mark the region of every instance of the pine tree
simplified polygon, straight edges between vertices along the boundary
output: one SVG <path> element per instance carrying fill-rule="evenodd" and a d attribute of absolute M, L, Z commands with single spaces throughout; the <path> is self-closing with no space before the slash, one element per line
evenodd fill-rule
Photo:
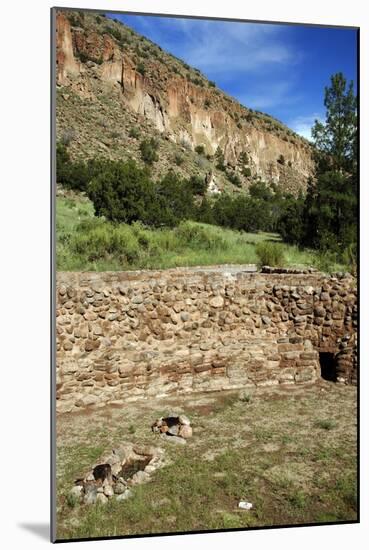
<path fill-rule="evenodd" d="M 316 120 L 312 130 L 312 134 L 315 144 L 320 151 L 328 155 L 331 159 L 333 168 L 339 170 L 352 170 L 352 164 L 356 159 L 357 119 L 357 101 L 354 94 L 353 81 L 347 86 L 347 80 L 341 72 L 331 76 L 331 86 L 325 88 L 325 97 L 324 104 L 326 108 L 326 123 Z"/>
<path fill-rule="evenodd" d="M 310 182 L 304 206 L 304 244 L 323 250 L 332 250 L 342 254 L 345 249 L 356 242 L 357 171 L 357 102 L 353 89 L 352 80 L 347 88 L 347 81 L 341 72 L 331 76 L 331 86 L 325 88 L 325 105 L 327 110 L 325 123 L 316 121 L 311 133 L 318 149 L 316 183 Z"/>

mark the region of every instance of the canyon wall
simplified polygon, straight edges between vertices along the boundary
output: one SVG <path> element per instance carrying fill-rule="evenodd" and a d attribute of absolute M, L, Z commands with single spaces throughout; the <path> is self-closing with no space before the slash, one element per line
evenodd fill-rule
<path fill-rule="evenodd" d="M 140 398 L 188 392 L 200 392 L 260 386 L 312 383 L 321 377 L 319 353 L 330 353 L 335 364 L 335 380 L 340 383 L 356 383 L 356 345 L 357 303 L 356 280 L 350 276 L 330 277 L 318 273 L 302 274 L 271 274 L 232 272 L 222 268 L 216 270 L 192 270 L 188 269 L 148 272 L 57 273 L 57 408 L 61 413 L 87 406 L 101 406 L 107 403 L 123 404 Z"/>
<path fill-rule="evenodd" d="M 174 58 L 163 52 L 161 60 L 149 55 L 142 59 L 130 48 L 119 43 L 108 33 L 94 26 L 92 16 L 84 16 L 84 27 L 72 26 L 65 12 L 57 12 L 57 83 L 59 87 L 69 88 L 83 98 L 93 101 L 100 92 L 99 85 L 105 85 L 104 94 L 109 94 L 109 88 L 120 88 L 120 110 L 128 109 L 150 120 L 158 131 L 165 134 L 173 142 L 193 149 L 199 145 L 203 145 L 207 154 L 214 155 L 219 147 L 224 155 L 226 163 L 232 167 L 236 167 L 242 153 L 247 153 L 248 165 L 252 175 L 277 183 L 281 178 L 299 181 L 301 188 L 305 189 L 308 178 L 313 175 L 314 167 L 312 148 L 307 142 L 270 117 L 264 120 L 219 90 L 207 84 L 200 86 L 177 69 L 173 71 Z M 145 72 L 139 70 L 142 60 L 145 65 Z M 284 162 L 278 162 L 282 155 Z"/>

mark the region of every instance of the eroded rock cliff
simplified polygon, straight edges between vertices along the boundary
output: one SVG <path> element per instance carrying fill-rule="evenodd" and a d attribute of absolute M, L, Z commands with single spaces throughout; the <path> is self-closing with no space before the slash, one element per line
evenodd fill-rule
<path fill-rule="evenodd" d="M 171 167 L 176 150 L 185 153 L 185 161 L 179 171 L 193 172 L 194 164 L 198 172 L 213 172 L 221 190 L 224 186 L 224 174 L 216 168 L 217 155 L 224 155 L 225 165 L 239 175 L 244 188 L 257 178 L 276 183 L 295 193 L 306 188 L 307 179 L 312 175 L 314 166 L 311 145 L 272 117 L 246 108 L 220 90 L 197 70 L 190 67 L 122 24 L 99 15 L 63 11 L 57 13 L 57 86 L 60 93 L 57 97 L 57 127 L 59 137 L 70 127 L 77 129 L 78 137 L 74 146 L 75 155 L 90 155 L 103 153 L 115 158 L 129 155 L 139 158 L 132 127 L 137 126 L 142 136 L 160 133 L 163 145 L 163 168 Z M 99 118 L 103 116 L 110 132 L 99 137 L 98 125 L 105 127 Z M 204 149 L 203 161 L 196 160 L 195 148 L 202 145 Z M 110 141 L 115 133 L 115 142 Z"/>

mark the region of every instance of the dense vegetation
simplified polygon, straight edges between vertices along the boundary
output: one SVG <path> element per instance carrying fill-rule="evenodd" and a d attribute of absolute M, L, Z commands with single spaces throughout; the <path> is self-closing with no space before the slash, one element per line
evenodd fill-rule
<path fill-rule="evenodd" d="M 66 145 L 59 144 L 57 150 L 57 166 L 58 182 L 71 189 L 78 191 L 85 191 L 94 204 L 96 215 L 117 223 L 131 223 L 137 221 L 151 227 L 173 227 L 186 219 L 213 224 L 244 231 L 274 231 L 281 216 L 295 199 L 292 195 L 284 194 L 275 186 L 260 182 L 255 183 L 250 187 L 248 195 L 244 194 L 234 195 L 224 194 L 211 198 L 206 196 L 207 184 L 204 177 L 196 175 L 184 180 L 171 169 L 161 180 L 155 182 L 151 179 L 149 169 L 140 167 L 132 160 L 126 162 L 96 159 L 85 162 L 71 162 Z"/>
<path fill-rule="evenodd" d="M 135 249 L 134 241 L 141 238 L 141 245 L 146 240 L 150 241 L 147 230 L 177 228 L 175 235 L 180 236 L 186 221 L 198 222 L 246 232 L 278 232 L 286 243 L 315 250 L 329 259 L 330 263 L 340 262 L 352 266 L 356 261 L 356 208 L 357 204 L 356 121 L 356 101 L 351 83 L 346 90 L 346 81 L 342 73 L 332 76 L 331 87 L 325 89 L 326 123 L 316 121 L 312 132 L 316 145 L 316 178 L 310 181 L 306 196 L 295 197 L 280 190 L 276 185 L 259 181 L 252 184 L 247 194 L 206 196 L 207 184 L 205 178 L 197 175 L 184 180 L 173 169 L 156 182 L 151 178 L 150 166 L 158 160 L 158 143 L 153 139 L 142 141 L 140 147 L 144 168 L 139 167 L 133 159 L 126 162 L 101 159 L 73 162 L 68 151 L 68 142 L 60 142 L 57 147 L 57 181 L 65 187 L 79 192 L 83 191 L 92 202 L 96 216 L 104 219 L 84 228 L 85 242 L 71 244 L 77 254 L 87 253 L 86 261 L 100 260 L 99 254 L 94 258 L 93 248 L 103 244 L 108 254 L 123 258 L 125 262 L 136 265 L 138 259 L 130 250 L 129 241 Z M 267 263 L 282 263 L 283 251 L 275 249 L 260 253 Z M 216 153 L 217 167 L 226 172 L 223 154 L 219 148 Z M 157 248 L 148 246 L 143 264 L 157 253 Z M 194 244 L 198 243 L 199 226 L 186 225 L 188 231 L 190 227 L 197 227 L 190 240 Z M 119 224 L 133 224 L 140 223 L 133 232 Z M 213 232 L 214 243 L 209 248 L 222 248 Z M 204 147 L 197 146 L 198 155 L 204 155 Z M 228 176 L 237 187 L 240 180 Z M 247 169 L 247 155 L 241 159 Z M 278 160 L 282 165 L 285 161 L 282 154 Z"/>
<path fill-rule="evenodd" d="M 116 223 L 94 215 L 94 207 L 91 201 L 82 194 L 71 191 L 64 191 L 65 196 L 57 196 L 57 269 L 64 271 L 107 271 L 141 269 L 162 269 L 171 267 L 230 264 L 256 264 L 304 266 L 309 265 L 325 270 L 343 270 L 344 266 L 337 264 L 327 263 L 327 257 L 310 250 L 300 250 L 297 246 L 282 244 L 277 234 L 264 232 L 250 233 L 192 221 L 183 221 L 175 228 L 166 227 L 156 228 L 145 226 L 140 222 L 127 223 Z"/>
<path fill-rule="evenodd" d="M 357 231 L 357 110 L 352 81 L 349 86 L 341 72 L 331 77 L 331 86 L 325 88 L 326 123 L 315 121 L 312 133 L 317 148 L 316 159 L 316 181 L 310 181 L 306 197 L 290 204 L 284 214 L 280 217 L 277 228 L 285 241 L 311 247 L 327 253 L 339 255 L 343 260 L 351 263 L 356 261 Z"/>

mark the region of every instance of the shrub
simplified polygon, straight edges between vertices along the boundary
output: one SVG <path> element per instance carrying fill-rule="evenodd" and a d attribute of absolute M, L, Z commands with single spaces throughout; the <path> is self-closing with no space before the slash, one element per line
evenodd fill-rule
<path fill-rule="evenodd" d="M 182 165 L 184 161 L 184 157 L 178 153 L 176 153 L 174 157 L 174 161 L 177 166 L 181 166 Z"/>
<path fill-rule="evenodd" d="M 335 428 L 337 425 L 336 421 L 329 419 L 321 419 L 323 420 L 318 420 L 315 422 L 315 426 L 321 429 L 323 429 L 329 431 Z"/>
<path fill-rule="evenodd" d="M 208 83 L 209 87 L 216 87 L 216 83 L 213 81 L 209 81 Z"/>
<path fill-rule="evenodd" d="M 266 241 L 257 243 L 255 250 L 259 261 L 259 265 L 278 266 L 282 266 L 285 262 L 285 253 L 283 245 Z"/>
<path fill-rule="evenodd" d="M 71 25 L 71 26 L 76 27 L 78 27 L 82 25 L 83 16 L 84 14 L 80 12 L 73 12 L 69 14 L 68 13 L 68 18 Z"/>
<path fill-rule="evenodd" d="M 72 162 L 68 151 L 65 145 L 59 142 L 57 145 L 56 156 L 56 172 L 57 182 L 62 184 L 68 188 L 80 191 L 85 191 L 90 181 L 100 170 L 101 162 L 97 160 L 90 160 L 87 162 L 78 161 L 76 162 Z"/>
<path fill-rule="evenodd" d="M 207 184 L 205 178 L 200 176 L 194 175 L 188 180 L 189 185 L 191 189 L 191 192 L 196 195 L 204 195 L 207 189 Z"/>
<path fill-rule="evenodd" d="M 242 170 L 242 174 L 246 177 L 251 177 L 251 169 L 248 167 L 243 167 Z"/>
<path fill-rule="evenodd" d="M 74 508 L 78 505 L 80 501 L 79 497 L 73 494 L 69 493 L 66 498 L 66 502 L 67 504 L 70 508 Z"/>
<path fill-rule="evenodd" d="M 200 155 L 204 155 L 205 153 L 205 149 L 204 145 L 199 145 L 195 147 L 195 152 L 199 154 Z"/>
<path fill-rule="evenodd" d="M 347 266 L 351 274 L 355 276 L 357 275 L 357 245 L 356 243 L 352 243 L 345 249 L 342 255 L 342 258 L 344 262 Z"/>
<path fill-rule="evenodd" d="M 215 156 L 217 160 L 216 168 L 222 171 L 225 171 L 226 169 L 224 162 L 224 155 L 222 151 L 218 145 L 218 147 L 216 151 Z"/>
<path fill-rule="evenodd" d="M 207 159 L 203 156 L 200 155 L 195 158 L 195 161 L 196 167 L 197 165 L 202 172 L 208 168 L 208 163 Z"/>
<path fill-rule="evenodd" d="M 123 42 L 122 36 L 121 32 L 117 29 L 113 27 L 106 26 L 105 29 L 105 31 L 115 38 L 118 42 Z"/>
<path fill-rule="evenodd" d="M 75 138 L 76 140 L 77 132 L 72 128 L 64 130 L 61 136 L 61 140 L 60 140 L 63 145 L 68 146 L 72 140 L 73 141 Z"/>
<path fill-rule="evenodd" d="M 252 395 L 244 390 L 240 392 L 239 396 L 239 400 L 245 403 L 250 403 L 252 399 Z"/>
<path fill-rule="evenodd" d="M 188 150 L 191 150 L 191 145 L 189 141 L 186 138 L 182 137 L 179 142 L 180 146 Z"/>
<path fill-rule="evenodd" d="M 201 78 L 195 77 L 193 78 L 191 78 L 191 82 L 196 85 L 203 87 L 204 85 L 204 84 Z"/>
<path fill-rule="evenodd" d="M 95 58 L 87 53 L 82 51 L 81 51 L 77 53 L 77 56 L 82 63 L 86 63 L 87 61 L 91 61 L 99 65 L 103 63 L 103 58 L 101 55 L 99 58 Z"/>
<path fill-rule="evenodd" d="M 151 165 L 159 160 L 157 152 L 159 146 L 158 141 L 153 138 L 149 138 L 151 139 L 146 139 L 141 142 L 140 147 L 141 155 L 143 160 L 146 164 Z"/>
<path fill-rule="evenodd" d="M 285 158 L 283 154 L 281 154 L 277 160 L 277 162 L 281 164 L 282 165 L 286 164 L 285 163 Z"/>
<path fill-rule="evenodd" d="M 206 109 L 210 107 L 211 103 L 209 99 L 207 99 L 209 98 L 205 99 L 204 104 L 204 106 Z"/>
<path fill-rule="evenodd" d="M 140 247 L 138 241 L 128 226 L 124 225 L 117 225 L 99 220 L 93 220 L 90 222 L 83 222 L 79 227 L 70 244 L 72 251 L 84 257 L 88 261 L 97 261 L 114 256 L 124 263 L 130 263 L 137 260 L 140 254 Z"/>
<path fill-rule="evenodd" d="M 77 56 L 82 63 L 86 63 L 89 59 L 88 55 L 85 52 L 81 51 L 82 52 L 77 52 Z"/>
<path fill-rule="evenodd" d="M 241 181 L 239 177 L 235 172 L 227 171 L 226 174 L 228 180 L 234 185 L 238 187 L 241 187 Z"/>
<path fill-rule="evenodd" d="M 314 266 L 320 271 L 326 273 L 331 273 L 334 271 L 335 267 L 338 262 L 337 253 L 326 250 L 324 252 L 320 251 L 315 254 L 313 261 Z"/>
<path fill-rule="evenodd" d="M 56 149 L 56 179 L 58 183 L 64 184 L 68 183 L 69 177 L 69 170 L 71 159 L 68 151 L 64 143 L 58 142 Z"/>
<path fill-rule="evenodd" d="M 128 134 L 130 138 L 131 137 L 137 139 L 139 138 L 140 134 L 139 129 L 136 127 L 131 127 Z"/>
<path fill-rule="evenodd" d="M 227 246 L 225 241 L 213 228 L 201 226 L 190 221 L 183 221 L 176 229 L 176 233 L 183 245 L 196 249 L 215 250 L 223 249 Z"/>
<path fill-rule="evenodd" d="M 145 65 L 141 62 L 139 63 L 138 64 L 136 68 L 137 72 L 141 74 L 143 76 L 144 76 L 146 72 Z"/>

